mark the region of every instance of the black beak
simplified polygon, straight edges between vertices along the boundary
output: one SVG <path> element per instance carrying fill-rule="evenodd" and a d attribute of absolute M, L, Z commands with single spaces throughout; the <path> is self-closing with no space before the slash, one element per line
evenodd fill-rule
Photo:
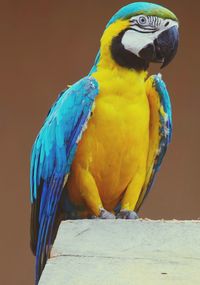
<path fill-rule="evenodd" d="M 142 58 L 149 62 L 152 62 L 163 63 L 161 67 L 162 68 L 168 65 L 172 60 L 175 56 L 177 52 L 179 41 L 179 35 L 178 26 L 175 26 L 161 33 L 158 37 L 154 42 L 153 44 L 150 44 L 143 49 L 141 50 L 140 55 Z"/>
<path fill-rule="evenodd" d="M 168 65 L 172 60 L 175 56 L 177 52 L 179 41 L 179 36 L 178 27 L 176 26 L 173 27 L 167 30 L 160 34 L 158 38 L 154 41 L 156 55 L 156 59 L 158 59 L 162 58 L 163 62 L 162 68 Z"/>

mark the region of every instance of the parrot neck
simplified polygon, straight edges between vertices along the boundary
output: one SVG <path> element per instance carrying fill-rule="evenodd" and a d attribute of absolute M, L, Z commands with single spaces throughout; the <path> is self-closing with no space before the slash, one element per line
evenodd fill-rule
<path fill-rule="evenodd" d="M 134 69 L 130 69 L 122 67 L 114 62 L 109 62 L 100 61 L 95 70 L 91 75 L 95 74 L 96 73 L 105 73 L 110 76 L 123 79 L 124 78 L 125 78 L 128 76 L 134 78 L 140 78 L 145 81 L 148 75 L 148 72 L 144 70 L 138 71 Z"/>
<path fill-rule="evenodd" d="M 96 68 L 89 74 L 96 79 L 99 85 L 99 93 L 104 96 L 109 96 L 114 94 L 114 95 L 125 98 L 128 100 L 133 101 L 133 93 L 134 95 L 134 100 L 138 100 L 144 92 L 145 86 L 145 82 L 147 78 L 148 73 L 145 71 L 141 71 L 139 72 L 133 69 L 124 68 L 114 63 L 108 64 L 104 64 L 106 63 L 100 61 Z"/>
<path fill-rule="evenodd" d="M 146 70 L 137 70 L 133 68 L 129 68 L 119 65 L 113 58 L 111 54 L 110 47 L 106 47 L 104 46 L 103 50 L 101 47 L 98 60 L 95 66 L 92 70 L 93 72 L 90 73 L 91 75 L 95 73 L 103 73 L 108 75 L 108 77 L 125 78 L 129 77 L 134 78 L 138 77 L 143 80 L 146 80 L 148 73 Z"/>

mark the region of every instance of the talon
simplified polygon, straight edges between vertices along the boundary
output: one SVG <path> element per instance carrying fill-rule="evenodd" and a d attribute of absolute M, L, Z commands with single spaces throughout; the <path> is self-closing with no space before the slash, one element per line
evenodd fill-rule
<path fill-rule="evenodd" d="M 94 215 L 89 218 L 91 219 L 100 219 L 96 216 Z"/>
<path fill-rule="evenodd" d="M 129 219 L 134 220 L 139 219 L 139 217 L 135 211 L 133 211 L 121 210 L 117 216 L 117 219 Z"/>
<path fill-rule="evenodd" d="M 102 219 L 116 219 L 115 215 L 104 209 L 100 209 L 100 213 L 99 218 Z"/>

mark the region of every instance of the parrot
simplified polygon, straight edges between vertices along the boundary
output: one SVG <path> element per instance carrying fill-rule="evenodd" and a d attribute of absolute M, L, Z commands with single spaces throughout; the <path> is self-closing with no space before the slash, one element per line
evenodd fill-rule
<path fill-rule="evenodd" d="M 159 170 L 172 136 L 172 109 L 168 91 L 160 73 L 155 75 L 148 75 L 148 70 L 151 63 L 158 63 L 163 68 L 167 66 L 176 55 L 179 44 L 179 22 L 175 14 L 163 6 L 147 2 L 135 2 L 123 7 L 110 19 L 101 37 L 100 48 L 91 69 L 86 76 L 70 86 L 60 94 L 50 110 L 42 127 L 32 147 L 30 173 L 31 219 L 30 231 L 31 235 L 31 248 L 36 258 L 35 282 L 37 285 L 50 254 L 61 220 L 86 219 L 137 219 L 140 208 L 151 189 L 155 178 Z"/>

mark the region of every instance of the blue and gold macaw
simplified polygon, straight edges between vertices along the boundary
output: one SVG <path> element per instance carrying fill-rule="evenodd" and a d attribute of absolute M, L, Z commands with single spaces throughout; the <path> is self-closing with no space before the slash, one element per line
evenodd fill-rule
<path fill-rule="evenodd" d="M 77 82 L 61 94 L 51 109 L 41 130 L 33 146 L 31 164 L 31 201 L 32 205 L 31 226 L 31 247 L 36 256 L 36 284 L 39 279 L 50 252 L 50 248 L 55 237 L 59 223 L 64 219 L 89 218 L 93 217 L 105 219 L 136 219 L 138 211 L 149 191 L 161 164 L 171 138 L 172 126 L 172 118 L 170 100 L 165 84 L 162 80 L 160 75 L 147 76 L 147 70 L 151 62 L 161 63 L 164 68 L 175 56 L 178 46 L 179 35 L 177 18 L 171 11 L 159 5 L 142 2 L 137 2 L 124 7 L 113 16 L 106 27 L 101 40 L 100 49 L 89 75 Z"/>

